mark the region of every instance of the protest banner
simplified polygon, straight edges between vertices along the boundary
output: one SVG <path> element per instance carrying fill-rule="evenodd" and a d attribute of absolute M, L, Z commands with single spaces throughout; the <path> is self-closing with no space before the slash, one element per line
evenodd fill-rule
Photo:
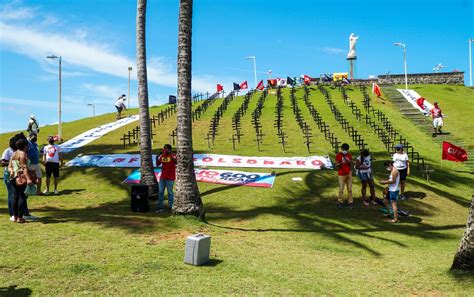
<path fill-rule="evenodd" d="M 267 173 L 246 172 L 225 170 L 217 170 L 195 169 L 196 179 L 199 182 L 203 182 L 217 184 L 221 184 L 239 186 L 272 188 L 275 180 L 275 176 Z M 140 171 L 137 169 L 130 174 L 123 182 L 127 184 L 139 184 L 141 176 Z M 162 173 L 160 168 L 155 168 L 154 173 L 158 181 Z"/>
<path fill-rule="evenodd" d="M 219 167 L 242 168 L 263 168 L 302 169 L 308 169 L 319 170 L 323 168 L 330 169 L 334 168 L 329 157 L 318 156 L 300 157 L 252 157 L 228 155 L 206 154 L 194 154 L 194 163 L 196 167 Z M 65 165 L 69 166 L 90 167 L 140 167 L 140 154 L 112 154 L 110 155 L 87 155 L 79 156 L 70 161 Z M 153 155 L 153 161 L 157 156 Z"/>
<path fill-rule="evenodd" d="M 138 115 L 133 115 L 135 116 L 126 117 L 114 122 L 103 125 L 100 126 L 87 131 L 59 145 L 62 153 L 68 153 L 93 141 L 114 130 L 138 120 Z"/>

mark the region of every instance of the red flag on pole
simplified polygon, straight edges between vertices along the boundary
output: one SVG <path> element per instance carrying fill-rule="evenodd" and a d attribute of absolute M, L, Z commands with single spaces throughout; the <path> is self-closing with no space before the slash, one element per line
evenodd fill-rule
<path fill-rule="evenodd" d="M 264 85 L 263 80 L 261 80 L 256 87 L 257 90 L 259 90 L 263 91 L 264 89 Z"/>
<path fill-rule="evenodd" d="M 304 75 L 304 82 L 305 84 L 309 84 L 311 82 L 312 78 L 310 76 L 306 75 Z"/>
<path fill-rule="evenodd" d="M 219 92 L 223 91 L 223 86 L 221 84 L 217 84 L 217 92 Z"/>
<path fill-rule="evenodd" d="M 240 89 L 247 89 L 248 87 L 247 81 L 244 81 L 244 82 L 240 84 Z"/>
<path fill-rule="evenodd" d="M 381 95 L 381 90 L 379 86 L 377 85 L 379 84 L 373 83 L 372 89 L 372 93 L 375 93 L 377 97 L 380 97 Z"/>
<path fill-rule="evenodd" d="M 448 142 L 444 141 L 443 142 L 442 159 L 451 161 L 456 162 L 463 162 L 468 160 L 468 156 L 466 151 L 460 147 L 454 145 Z"/>

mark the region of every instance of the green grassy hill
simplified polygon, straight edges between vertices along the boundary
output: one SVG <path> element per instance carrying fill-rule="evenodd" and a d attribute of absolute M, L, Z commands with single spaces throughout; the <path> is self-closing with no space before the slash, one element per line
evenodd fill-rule
<path fill-rule="evenodd" d="M 36 295 L 112 294 L 117 295 L 185 294 L 214 295 L 231 294 L 326 295 L 474 295 L 473 275 L 448 272 L 465 226 L 472 191 L 473 179 L 468 165 L 441 161 L 441 140 L 434 140 L 424 126 L 417 126 L 402 114 L 389 98 L 378 99 L 370 94 L 374 107 L 384 112 L 393 124 L 435 170 L 430 184 L 416 167 L 407 183 L 407 194 L 413 198 L 399 203 L 412 214 L 395 225 L 386 222 L 377 207 L 363 207 L 360 196 L 360 183 L 355 177 L 353 190 L 356 208 L 340 210 L 336 208 L 337 172 L 331 170 L 313 171 L 278 170 L 274 189 L 236 187 L 198 183 L 207 213 L 205 223 L 192 218 L 150 213 L 133 213 L 129 211 L 129 186 L 120 183 L 133 170 L 118 168 L 63 168 L 60 185 L 61 196 L 29 197 L 30 211 L 42 219 L 21 226 L 8 221 L 5 187 L 0 187 L 0 232 L 3 243 L 0 247 L 0 294 L 30 292 Z M 286 153 L 282 149 L 273 124 L 277 101 L 275 93 L 271 91 L 265 101 L 261 116 L 263 139 L 261 151 L 257 150 L 251 116 L 261 94 L 252 95 L 247 112 L 242 118 L 243 137 L 234 152 L 232 145 L 232 117 L 245 99 L 239 96 L 230 103 L 220 123 L 216 140 L 209 151 L 206 138 L 210 121 L 223 99 L 217 99 L 194 124 L 194 144 L 196 152 L 204 152 L 253 156 L 290 156 L 329 155 L 334 161 L 334 150 L 319 130 L 303 100 L 304 90 L 296 90 L 297 103 L 303 117 L 312 129 L 311 153 L 307 152 L 302 133 L 295 119 L 290 102 L 290 89 L 283 92 L 283 115 L 284 131 L 288 134 Z M 450 139 L 461 141 L 465 148 L 473 148 L 472 123 L 474 89 L 458 86 L 418 85 L 413 88 L 427 99 L 436 98 L 447 116 L 445 123 Z M 343 115 L 360 133 L 375 156 L 375 176 L 377 180 L 387 176 L 382 164 L 389 156 L 382 142 L 364 121 L 359 121 L 344 102 L 339 89 L 325 86 L 335 105 Z M 66 156 L 69 160 L 78 154 L 119 153 L 137 153 L 136 144 L 123 149 L 121 138 L 124 133 L 136 126 L 138 121 L 115 131 Z M 183 264 L 184 247 L 186 235 L 203 232 L 212 236 L 210 265 L 194 267 Z M 350 144 L 352 154 L 357 155 L 356 145 L 335 119 L 321 92 L 315 87 L 311 87 L 309 99 L 339 140 Z M 69 139 L 89 129 L 114 120 L 114 113 L 63 124 L 64 139 Z M 171 142 L 169 134 L 176 126 L 176 117 L 171 117 L 154 129 L 153 147 L 158 150 L 165 143 Z M 348 96 L 364 114 L 363 96 L 358 87 L 347 87 Z M 45 144 L 45 135 L 54 134 L 57 126 L 42 127 L 40 141 Z M 0 135 L 0 141 L 5 147 L 12 133 Z M 156 114 L 167 106 L 151 107 L 151 115 Z M 245 171 L 270 171 L 263 169 L 245 169 Z M 381 196 L 381 187 L 377 185 L 377 197 Z M 135 114 L 138 110 L 129 110 L 125 114 Z M 301 177 L 302 181 L 292 181 L 293 177 Z"/>

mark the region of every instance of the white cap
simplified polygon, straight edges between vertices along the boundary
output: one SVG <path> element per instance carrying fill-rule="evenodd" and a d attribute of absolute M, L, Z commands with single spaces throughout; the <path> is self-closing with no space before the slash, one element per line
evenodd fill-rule
<path fill-rule="evenodd" d="M 31 119 L 35 119 L 35 115 L 33 114 L 34 115 L 30 115 L 30 117 Z"/>

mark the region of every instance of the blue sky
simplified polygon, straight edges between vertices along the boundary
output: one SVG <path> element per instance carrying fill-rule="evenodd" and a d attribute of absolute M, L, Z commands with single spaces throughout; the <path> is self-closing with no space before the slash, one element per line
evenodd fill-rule
<path fill-rule="evenodd" d="M 349 69 L 345 59 L 348 49 L 348 37 L 353 32 L 360 37 L 357 44 L 357 76 L 362 79 L 372 75 L 403 72 L 403 51 L 393 45 L 394 41 L 406 43 L 408 69 L 410 73 L 431 72 L 435 65 L 442 63 L 447 71 L 458 69 L 465 72 L 468 83 L 468 37 L 474 37 L 474 0 L 418 1 L 322 1 L 199 0 L 194 2 L 193 44 L 193 91 L 214 91 L 216 83 L 221 83 L 229 91 L 232 83 L 247 80 L 253 87 L 253 64 L 245 56 L 256 55 L 258 80 L 267 78 L 265 72 L 271 69 L 275 78 L 305 74 L 316 77 L 322 73 L 345 72 Z M 96 105 L 96 114 L 115 111 L 113 105 L 117 96 L 128 91 L 128 66 L 133 66 L 131 86 L 131 106 L 136 106 L 135 25 L 136 1 L 124 0 L 76 0 L 10 1 L 0 0 L 0 132 L 25 129 L 29 114 L 36 114 L 41 125 L 57 122 L 57 61 L 46 59 L 47 55 L 54 54 L 63 56 L 63 122 L 92 115 L 88 102 Z M 149 0 L 147 18 L 147 45 L 150 104 L 157 105 L 167 101 L 167 96 L 176 92 L 176 73 L 178 0 Z"/>

